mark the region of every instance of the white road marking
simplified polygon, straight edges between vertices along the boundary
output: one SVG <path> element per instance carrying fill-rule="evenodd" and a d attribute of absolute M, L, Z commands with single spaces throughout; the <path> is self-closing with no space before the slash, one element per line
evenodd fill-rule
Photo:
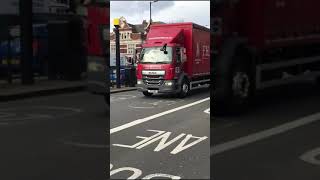
<path fill-rule="evenodd" d="M 175 179 L 177 180 L 182 178 L 180 176 L 176 176 L 168 174 L 161 173 L 157 173 L 146 175 L 146 176 L 141 178 L 142 172 L 143 171 L 137 168 L 131 167 L 122 167 L 111 171 L 111 169 L 113 169 L 114 165 L 110 163 L 110 176 L 123 172 L 126 172 L 126 175 L 128 172 L 134 173 L 129 177 L 126 179 L 154 179 L 162 177 L 165 178 Z"/>
<path fill-rule="evenodd" d="M 139 119 L 123 125 L 110 129 L 110 134 L 112 134 L 131 127 L 136 125 L 141 124 L 143 123 L 157 118 L 174 112 L 190 107 L 196 105 L 210 100 L 210 97 L 203 99 L 186 105 L 182 106 L 166 111 L 150 116 L 145 118 Z"/>
<path fill-rule="evenodd" d="M 64 111 L 68 113 L 69 114 L 63 114 L 63 116 L 64 116 L 71 115 L 71 114 L 83 112 L 81 109 L 74 108 L 70 107 L 66 107 L 46 106 L 29 106 L 27 107 L 23 107 L 0 109 L 0 125 L 10 125 L 25 124 L 25 123 L 37 120 L 47 120 L 55 118 L 56 115 L 62 116 L 61 114 L 59 113 Z M 37 113 L 41 110 L 49 111 L 45 113 L 47 114 L 41 114 Z"/>
<path fill-rule="evenodd" d="M 109 148 L 109 146 L 104 144 L 93 144 L 81 143 L 69 141 L 59 141 L 63 144 L 72 146 L 76 147 L 87 148 L 105 149 Z"/>
<path fill-rule="evenodd" d="M 151 109 L 156 108 L 152 106 L 148 107 L 136 106 L 134 106 L 130 105 L 127 107 L 137 109 Z"/>
<path fill-rule="evenodd" d="M 110 176 L 111 176 L 120 172 L 125 171 L 130 171 L 134 173 L 129 177 L 126 179 L 137 179 L 142 173 L 143 172 L 139 169 L 131 167 L 123 167 L 121 168 L 120 168 L 110 171 Z"/>
<path fill-rule="evenodd" d="M 317 148 L 313 150 L 307 152 L 301 156 L 300 155 L 300 159 L 311 164 L 316 165 L 320 165 L 320 148 Z"/>
<path fill-rule="evenodd" d="M 284 133 L 288 131 L 299 127 L 305 125 L 318 121 L 320 121 L 320 113 L 317 113 L 312 115 L 290 122 L 286 123 L 276 127 L 269 129 L 256 133 L 236 139 L 231 141 L 213 146 L 210 151 L 210 155 L 215 155 L 240 147 L 253 143 L 257 141 L 266 139 L 272 136 L 279 134 Z"/>
<path fill-rule="evenodd" d="M 144 177 L 143 179 L 150 179 L 154 178 L 157 179 L 154 177 L 161 177 L 173 179 L 177 179 L 177 180 L 182 178 L 178 176 L 169 175 L 167 174 L 157 173 L 155 174 L 151 174 Z"/>
<path fill-rule="evenodd" d="M 210 114 L 210 108 L 209 108 L 204 111 L 204 112 L 208 114 Z"/>
<path fill-rule="evenodd" d="M 142 108 L 148 109 L 159 108 L 165 106 L 170 106 L 179 102 L 181 102 L 184 100 L 180 101 L 176 102 L 177 101 L 168 101 L 158 100 L 160 101 L 152 102 L 148 102 L 144 101 L 140 102 L 139 101 L 132 104 L 129 104 L 128 106 L 129 108 L 138 109 L 144 109 Z"/>
<path fill-rule="evenodd" d="M 132 99 L 137 97 L 133 95 L 132 95 L 112 95 L 114 96 L 110 96 L 110 102 L 116 102 Z"/>
<path fill-rule="evenodd" d="M 157 132 L 157 133 L 149 137 L 137 136 L 135 137 L 141 139 L 144 139 L 139 142 L 133 145 L 115 144 L 112 145 L 115 146 L 122 147 L 134 149 L 141 149 L 145 147 L 158 141 L 159 141 L 158 144 L 154 150 L 156 152 L 158 152 L 166 148 L 175 142 L 179 140 L 185 136 L 185 138 L 169 153 L 174 154 L 176 154 L 185 150 L 195 145 L 208 138 L 207 136 L 200 137 L 194 136 L 191 134 L 187 134 L 183 133 L 177 136 L 170 140 L 168 140 L 172 133 L 173 132 L 168 132 L 156 130 L 148 130 L 146 131 Z M 197 139 L 189 143 L 190 138 Z"/>

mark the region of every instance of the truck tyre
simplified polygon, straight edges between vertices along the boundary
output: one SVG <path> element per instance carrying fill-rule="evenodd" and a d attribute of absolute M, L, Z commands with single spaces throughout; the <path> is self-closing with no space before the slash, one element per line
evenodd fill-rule
<path fill-rule="evenodd" d="M 246 109 L 249 104 L 249 100 L 251 96 L 253 82 L 252 84 L 252 78 L 250 74 L 249 65 L 245 63 L 237 63 L 232 67 L 231 74 L 230 91 L 231 89 L 230 100 L 230 107 L 229 107 L 232 112 L 242 112 Z"/>
<path fill-rule="evenodd" d="M 187 96 L 190 90 L 190 86 L 189 82 L 185 79 L 184 79 L 181 84 L 181 90 L 179 94 L 179 98 L 183 98 Z"/>
<path fill-rule="evenodd" d="M 145 92 L 144 90 L 143 95 L 147 97 L 151 97 L 153 94 L 146 91 Z"/>
<path fill-rule="evenodd" d="M 250 100 L 254 93 L 255 84 L 254 83 L 254 71 L 251 60 L 250 61 L 251 56 L 242 49 L 235 52 L 236 55 L 232 58 L 231 64 L 223 63 L 219 64 L 219 68 L 224 70 L 223 77 L 218 80 L 220 91 L 223 95 L 216 93 L 215 109 L 214 114 L 218 115 L 233 114 L 238 114 L 243 112 L 247 110 L 249 105 Z"/>

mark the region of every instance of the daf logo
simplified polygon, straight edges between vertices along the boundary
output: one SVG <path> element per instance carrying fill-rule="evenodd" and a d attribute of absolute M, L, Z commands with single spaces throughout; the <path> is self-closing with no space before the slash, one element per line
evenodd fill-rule
<path fill-rule="evenodd" d="M 156 71 L 152 71 L 144 70 L 142 72 L 143 75 L 164 75 L 165 73 L 165 71 L 158 71 L 160 70 Z"/>
<path fill-rule="evenodd" d="M 148 74 L 151 75 L 156 75 L 158 73 L 154 71 L 149 71 Z"/>

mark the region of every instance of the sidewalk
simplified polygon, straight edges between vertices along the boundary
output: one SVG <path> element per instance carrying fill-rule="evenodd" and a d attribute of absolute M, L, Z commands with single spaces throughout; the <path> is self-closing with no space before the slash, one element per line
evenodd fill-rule
<path fill-rule="evenodd" d="M 16 81 L 11 84 L 9 84 L 4 81 L 0 81 L 0 101 L 6 101 L 25 98 L 27 97 L 40 96 L 53 94 L 57 94 L 61 93 L 78 91 L 86 89 L 87 83 L 85 80 L 80 81 L 76 81 L 54 80 L 50 80 L 36 79 L 34 84 L 32 85 L 22 85 L 19 81 L 21 80 Z"/>
<path fill-rule="evenodd" d="M 114 87 L 110 87 L 110 94 L 124 92 L 128 91 L 132 91 L 137 90 L 137 87 L 126 87 L 122 86 L 122 87 L 118 89 L 119 88 Z"/>

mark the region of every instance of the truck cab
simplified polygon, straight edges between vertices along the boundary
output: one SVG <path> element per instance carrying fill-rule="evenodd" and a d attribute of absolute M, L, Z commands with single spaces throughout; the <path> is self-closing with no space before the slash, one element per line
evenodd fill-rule
<path fill-rule="evenodd" d="M 140 60 L 137 67 L 137 82 L 139 89 L 147 96 L 153 93 L 179 93 L 181 90 L 181 86 L 178 81 L 180 74 L 184 72 L 185 53 L 185 49 L 183 46 L 183 35 L 180 30 L 172 31 L 166 35 L 165 33 L 165 37 L 153 38 L 149 38 L 146 44 L 143 45 L 143 48 L 140 56 Z M 187 93 L 190 87 L 184 87 L 185 94 Z M 186 83 L 185 86 L 189 86 Z"/>

